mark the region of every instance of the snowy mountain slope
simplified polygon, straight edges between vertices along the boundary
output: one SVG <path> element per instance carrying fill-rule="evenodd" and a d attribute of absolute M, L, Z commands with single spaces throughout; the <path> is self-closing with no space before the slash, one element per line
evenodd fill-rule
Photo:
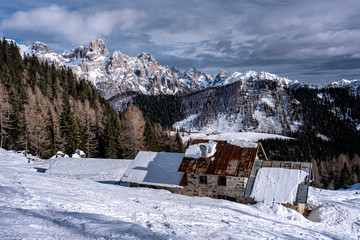
<path fill-rule="evenodd" d="M 296 80 L 291 80 L 287 78 L 284 78 L 272 73 L 264 72 L 249 71 L 245 73 L 235 72 L 230 75 L 227 75 L 225 71 L 222 70 L 217 76 L 215 79 L 213 86 L 222 86 L 233 83 L 239 81 L 248 81 L 265 80 L 269 80 L 278 83 L 280 86 L 290 88 L 299 84 L 301 84 Z"/>
<path fill-rule="evenodd" d="M 283 134 L 296 131 L 302 123 L 298 111 L 299 106 L 297 102 L 289 92 L 279 83 L 268 80 L 252 80 L 248 79 L 233 82 L 233 83 L 228 82 L 224 85 L 214 88 L 210 88 L 191 94 L 185 96 L 181 98 L 184 119 L 174 124 L 174 128 L 182 128 L 192 131 L 216 131 L 220 132 L 249 131 Z"/>
<path fill-rule="evenodd" d="M 349 90 L 349 91 L 352 95 L 359 96 L 360 94 L 360 79 L 349 80 L 343 79 L 342 80 L 335 82 L 331 82 L 333 83 L 324 86 L 323 88 L 343 88 Z"/>
<path fill-rule="evenodd" d="M 24 157 L 0 149 L 0 230 L 2 234 L 1 239 L 8 239 L 360 239 L 360 185 L 348 190 L 330 191 L 315 189 L 310 190 L 310 205 L 316 210 L 313 217 L 320 222 L 313 222 L 305 218 L 298 213 L 280 205 L 264 204 L 247 205 L 221 200 L 172 194 L 167 191 L 142 188 L 131 188 L 114 185 L 106 185 L 87 180 L 66 179 L 43 173 L 36 172 L 35 167 L 46 167 L 48 163 L 28 163 Z"/>

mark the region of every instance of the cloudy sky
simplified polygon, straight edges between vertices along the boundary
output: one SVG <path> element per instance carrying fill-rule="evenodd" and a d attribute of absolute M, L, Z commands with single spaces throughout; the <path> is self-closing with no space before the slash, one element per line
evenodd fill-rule
<path fill-rule="evenodd" d="M 41 41 L 50 45 L 55 52 L 62 52 L 80 45 L 88 45 L 89 41 L 99 38 L 104 39 L 110 52 L 118 50 L 130 56 L 136 56 L 141 52 L 150 52 L 163 65 L 175 66 L 181 70 L 193 67 L 212 74 L 217 74 L 221 68 L 229 72 L 237 71 L 242 72 L 250 70 L 270 72 L 308 83 L 327 83 L 335 80 L 360 78 L 360 0 L 218 0 L 207 1 L 201 0 L 134 0 L 130 1 L 120 0 L 65 0 L 61 1 L 47 0 L 14 0 L 0 2 L 0 34 L 24 44 L 29 44 L 35 41 Z"/>

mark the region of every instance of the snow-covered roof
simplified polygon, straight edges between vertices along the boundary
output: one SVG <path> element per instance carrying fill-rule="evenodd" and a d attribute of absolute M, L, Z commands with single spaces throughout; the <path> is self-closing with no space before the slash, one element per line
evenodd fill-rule
<path fill-rule="evenodd" d="M 186 149 L 185 153 L 185 157 L 197 159 L 201 157 L 201 152 L 200 147 L 201 145 L 206 146 L 208 156 L 212 156 L 215 155 L 217 142 L 211 141 L 207 142 L 209 143 L 202 143 L 191 145 Z"/>
<path fill-rule="evenodd" d="M 205 174 L 220 175 L 240 177 L 249 177 L 255 160 L 257 156 L 262 159 L 267 160 L 266 155 L 261 146 L 261 144 L 237 140 L 225 141 L 219 140 L 193 139 L 185 153 L 185 157 L 179 167 L 179 171 L 183 172 L 199 174 Z M 208 157 L 200 159 L 203 161 L 197 161 L 201 156 L 200 146 L 207 144 L 209 149 L 211 150 L 211 154 L 208 154 Z"/>
<path fill-rule="evenodd" d="M 179 185 L 184 174 L 183 172 L 177 172 L 178 168 L 185 154 L 180 153 L 154 152 L 150 152 L 140 151 L 137 155 L 124 175 L 121 181 L 142 184 L 163 186 L 172 187 L 181 187 Z"/>
<path fill-rule="evenodd" d="M 263 168 L 259 169 L 255 179 L 254 185 L 250 197 L 254 198 L 257 202 L 276 203 L 288 203 L 292 204 L 295 203 L 299 184 L 305 181 L 306 176 L 308 176 L 308 173 L 304 171 L 295 169 L 275 168 Z"/>
<path fill-rule="evenodd" d="M 107 159 L 85 158 L 58 158 L 50 161 L 50 165 L 46 172 L 53 175 L 63 176 L 69 178 L 84 178 L 93 180 L 98 181 L 119 181 L 132 162 L 132 160 L 122 159 Z"/>

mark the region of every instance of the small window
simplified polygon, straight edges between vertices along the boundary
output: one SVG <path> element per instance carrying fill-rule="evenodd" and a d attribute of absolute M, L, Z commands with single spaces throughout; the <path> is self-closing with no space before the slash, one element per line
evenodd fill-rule
<path fill-rule="evenodd" d="M 226 200 L 228 198 L 224 195 L 218 195 L 218 199 L 222 199 Z"/>
<path fill-rule="evenodd" d="M 218 179 L 218 185 L 221 186 L 226 186 L 226 176 L 219 176 Z"/>
<path fill-rule="evenodd" d="M 207 184 L 207 177 L 205 176 L 200 176 L 199 179 L 201 184 Z"/>

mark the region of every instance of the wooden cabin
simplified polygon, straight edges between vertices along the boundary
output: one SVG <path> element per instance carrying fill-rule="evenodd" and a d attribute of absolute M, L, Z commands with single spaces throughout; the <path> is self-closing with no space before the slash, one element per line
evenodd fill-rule
<path fill-rule="evenodd" d="M 230 200 L 238 202 L 254 202 L 254 200 L 245 195 L 246 188 L 255 160 L 268 160 L 261 143 L 238 142 L 234 144 L 227 141 L 207 140 L 198 139 L 192 141 L 190 147 L 198 148 L 201 153 L 200 148 L 206 149 L 215 146 L 215 151 L 207 156 L 204 151 L 201 156 L 197 157 L 186 152 L 184 158 L 179 166 L 178 171 L 185 173 L 180 184 L 183 187 L 182 194 L 192 196 L 203 196 Z"/>

